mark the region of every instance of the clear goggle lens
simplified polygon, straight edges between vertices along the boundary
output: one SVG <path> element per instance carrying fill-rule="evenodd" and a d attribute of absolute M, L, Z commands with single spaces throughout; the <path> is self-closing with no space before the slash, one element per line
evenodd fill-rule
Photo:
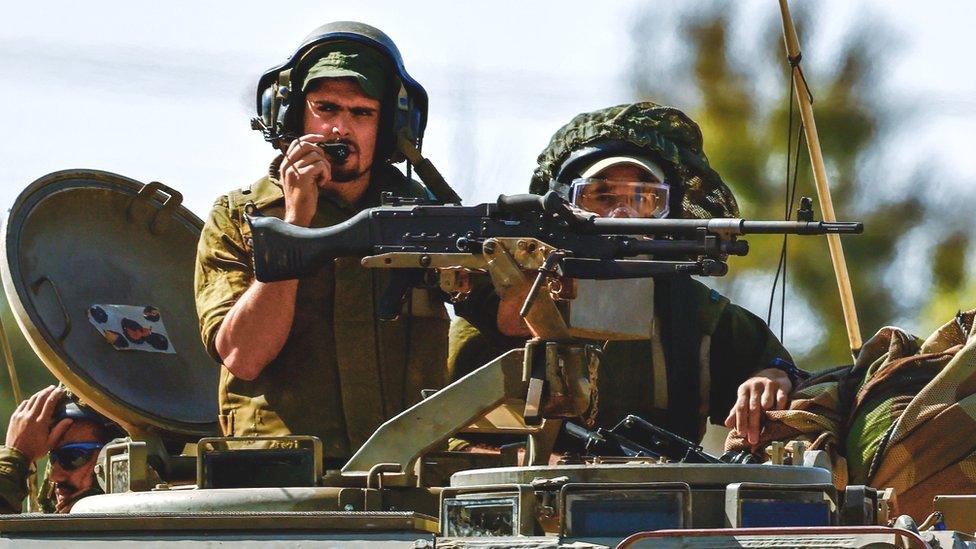
<path fill-rule="evenodd" d="M 604 217 L 657 218 L 665 217 L 669 212 L 669 185 L 665 183 L 612 181 L 596 178 L 577 178 L 571 183 L 570 194 L 571 203 L 577 207 Z"/>

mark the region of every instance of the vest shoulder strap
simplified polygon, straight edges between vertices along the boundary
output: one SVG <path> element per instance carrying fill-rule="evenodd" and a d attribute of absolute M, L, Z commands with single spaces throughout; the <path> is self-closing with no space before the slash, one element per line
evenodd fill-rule
<path fill-rule="evenodd" d="M 660 334 L 666 368 L 668 402 L 666 428 L 689 440 L 698 440 L 699 434 L 700 384 L 699 357 L 702 335 L 700 324 L 700 300 L 696 294 L 700 293 L 693 280 L 688 277 L 655 279 L 655 308 L 661 321 Z"/>
<path fill-rule="evenodd" d="M 716 290 L 712 289 L 697 281 L 692 279 L 690 280 L 695 298 L 698 315 L 698 323 L 701 333 L 707 335 L 713 335 L 716 329 L 720 319 L 727 306 L 731 302 L 728 298 L 722 295 Z"/>

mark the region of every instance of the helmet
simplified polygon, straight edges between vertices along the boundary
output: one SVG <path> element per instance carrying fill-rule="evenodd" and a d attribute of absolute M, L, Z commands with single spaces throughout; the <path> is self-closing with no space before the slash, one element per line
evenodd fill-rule
<path fill-rule="evenodd" d="M 306 58 L 312 51 L 329 42 L 350 41 L 373 48 L 390 59 L 394 78 L 382 102 L 377 147 L 377 158 L 397 162 L 404 159 L 396 151 L 396 137 L 402 135 L 419 147 L 427 121 L 428 97 L 423 87 L 406 72 L 400 53 L 393 41 L 382 31 L 364 23 L 345 21 L 327 23 L 316 29 L 305 38 L 297 50 L 282 64 L 268 69 L 259 79 L 256 96 L 257 117 L 252 120 L 252 127 L 263 131 L 266 140 L 274 143 L 285 138 L 286 133 L 300 134 L 302 95 L 300 85 L 310 64 Z M 292 110 L 292 105 L 300 105 Z"/>
<path fill-rule="evenodd" d="M 103 443 L 125 435 L 122 429 L 115 423 L 89 407 L 79 404 L 72 395 L 66 395 L 58 404 L 55 409 L 52 417 L 54 424 L 64 419 L 81 420 L 89 421 L 99 426 L 102 433 Z"/>
<path fill-rule="evenodd" d="M 541 194 L 554 189 L 568 199 L 571 182 L 597 161 L 611 157 L 624 156 L 647 159 L 660 166 L 670 187 L 669 209 L 673 217 L 689 218 L 738 217 L 739 211 L 734 196 L 717 172 L 711 168 L 703 151 L 701 131 L 697 124 L 680 110 L 650 102 L 619 105 L 578 115 L 554 134 L 549 144 L 538 157 L 538 164 L 530 183 L 530 193 Z"/>

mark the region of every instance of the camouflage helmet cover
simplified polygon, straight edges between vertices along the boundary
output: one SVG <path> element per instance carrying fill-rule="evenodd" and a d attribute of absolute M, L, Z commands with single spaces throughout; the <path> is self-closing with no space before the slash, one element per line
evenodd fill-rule
<path fill-rule="evenodd" d="M 660 161 L 669 175 L 670 183 L 680 185 L 683 194 L 680 218 L 739 217 L 739 209 L 733 194 L 716 171 L 711 168 L 704 152 L 701 130 L 694 121 L 678 109 L 649 102 L 641 102 L 615 106 L 578 115 L 554 134 L 549 144 L 538 157 L 538 166 L 531 179 L 530 192 L 543 195 L 548 190 L 565 191 L 566 182 L 555 181 L 566 160 L 576 151 L 608 141 L 623 142 L 636 147 L 640 152 Z"/>

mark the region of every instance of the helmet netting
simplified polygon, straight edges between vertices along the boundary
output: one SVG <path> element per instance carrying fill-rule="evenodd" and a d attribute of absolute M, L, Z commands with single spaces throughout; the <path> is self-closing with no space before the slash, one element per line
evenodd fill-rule
<path fill-rule="evenodd" d="M 667 164 L 671 172 L 676 174 L 683 193 L 681 218 L 739 217 L 739 210 L 733 194 L 718 174 L 711 168 L 703 151 L 701 131 L 697 124 L 678 109 L 648 102 L 616 106 L 578 115 L 554 134 L 548 146 L 538 157 L 538 166 L 533 175 L 530 185 L 530 193 L 542 194 L 560 184 L 553 182 L 555 173 L 573 151 L 602 140 L 626 141 L 648 151 L 649 155 Z"/>

